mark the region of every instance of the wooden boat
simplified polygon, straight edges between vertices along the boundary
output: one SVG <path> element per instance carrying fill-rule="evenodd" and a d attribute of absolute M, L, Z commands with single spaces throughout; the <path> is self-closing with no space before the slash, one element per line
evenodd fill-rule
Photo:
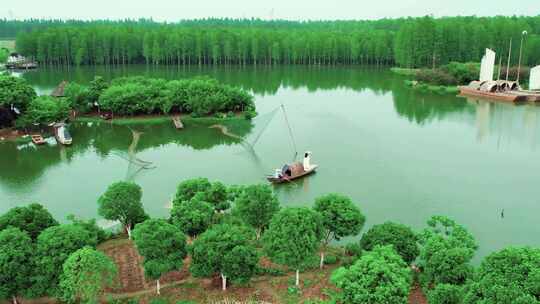
<path fill-rule="evenodd" d="M 303 162 L 297 162 L 290 164 L 284 165 L 282 169 L 277 169 L 273 175 L 267 175 L 267 180 L 272 183 L 277 184 L 288 182 L 293 180 L 298 179 L 311 174 L 315 172 L 319 165 L 310 164 L 311 152 L 306 152 L 304 156 Z"/>
<path fill-rule="evenodd" d="M 176 129 L 183 129 L 184 127 L 184 126 L 179 116 L 174 116 L 173 115 L 172 120 Z"/>
<path fill-rule="evenodd" d="M 57 142 L 63 145 L 71 145 L 72 143 L 72 138 L 69 132 L 65 123 L 57 123 L 53 125 L 53 126 L 55 138 L 56 138 Z"/>
<path fill-rule="evenodd" d="M 459 86 L 460 95 L 476 97 L 503 101 L 515 103 L 534 102 L 540 102 L 540 93 L 535 92 L 531 91 L 520 90 L 502 91 L 483 91 L 474 87 L 466 86 Z"/>
<path fill-rule="evenodd" d="M 37 145 L 41 145 L 45 143 L 46 142 L 42 136 L 38 134 L 33 134 L 35 135 L 31 135 L 31 139 L 33 143 Z"/>

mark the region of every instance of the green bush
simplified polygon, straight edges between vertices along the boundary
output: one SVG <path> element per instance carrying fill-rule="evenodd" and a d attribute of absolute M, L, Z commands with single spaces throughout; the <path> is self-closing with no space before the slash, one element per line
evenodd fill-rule
<path fill-rule="evenodd" d="M 247 117 L 253 117 L 255 109 L 252 96 L 242 89 L 222 84 L 215 79 L 199 78 L 169 81 L 138 76 L 115 79 L 111 84 L 100 96 L 99 103 L 103 110 L 110 111 L 122 115 L 127 115 L 157 113 L 166 114 L 172 111 L 179 111 L 191 113 L 194 118 L 219 113 L 228 112 L 228 116 L 234 116 L 234 112 L 239 111 L 251 112 Z"/>
<path fill-rule="evenodd" d="M 439 69 L 434 70 L 428 69 L 421 69 L 416 75 L 416 80 L 420 82 L 439 85 L 457 85 L 457 79 L 453 76 L 447 72 Z"/>
<path fill-rule="evenodd" d="M 338 263 L 339 260 L 337 256 L 333 255 L 328 255 L 326 256 L 325 257 L 324 264 L 328 265 L 332 265 Z"/>
<path fill-rule="evenodd" d="M 350 256 L 361 256 L 363 250 L 359 243 L 354 242 L 352 243 L 348 243 L 345 247 L 346 254 Z"/>
<path fill-rule="evenodd" d="M 441 70 L 451 76 L 456 80 L 456 84 L 467 84 L 474 80 L 478 80 L 480 71 L 480 64 L 472 62 L 473 63 L 466 63 L 453 62 L 441 67 Z"/>
<path fill-rule="evenodd" d="M 80 85 L 76 83 L 69 83 L 64 90 L 64 94 L 69 102 L 70 106 L 75 110 L 82 112 L 87 112 L 93 107 L 92 102 L 90 99 L 90 92 L 88 88 L 84 86 Z"/>
<path fill-rule="evenodd" d="M 27 126 L 33 124 L 49 124 L 53 122 L 59 122 L 69 118 L 70 107 L 69 102 L 65 99 L 62 98 L 58 99 L 47 96 L 40 96 L 31 101 L 26 111 L 17 121 L 17 126 Z"/>
<path fill-rule="evenodd" d="M 432 290 L 428 291 L 427 295 L 430 303 L 439 304 L 461 304 L 463 297 L 463 291 L 462 287 L 456 285 L 446 284 L 439 284 Z"/>

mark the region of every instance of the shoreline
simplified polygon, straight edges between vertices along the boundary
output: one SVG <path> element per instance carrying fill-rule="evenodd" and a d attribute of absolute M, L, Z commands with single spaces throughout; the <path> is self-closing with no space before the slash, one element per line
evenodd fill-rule
<path fill-rule="evenodd" d="M 70 118 L 70 123 L 108 123 L 112 125 L 152 124 L 163 123 L 170 120 L 172 125 L 172 117 L 179 116 L 183 122 L 199 122 L 211 124 L 213 123 L 242 120 L 248 120 L 242 116 L 244 112 L 238 112 L 233 116 L 219 117 L 213 116 L 193 117 L 189 114 L 184 114 L 178 113 L 174 115 L 148 114 L 132 116 L 119 116 L 112 119 L 106 120 L 100 117 L 97 113 L 87 114 Z M 31 142 L 30 134 L 49 134 L 46 132 L 39 131 L 34 132 L 25 130 L 17 129 L 13 126 L 8 128 L 0 128 L 0 144 L 6 142 L 26 143 Z"/>

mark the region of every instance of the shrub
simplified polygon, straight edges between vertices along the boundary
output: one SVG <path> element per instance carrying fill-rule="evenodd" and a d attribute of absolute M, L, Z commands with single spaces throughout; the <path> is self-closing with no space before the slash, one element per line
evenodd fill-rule
<path fill-rule="evenodd" d="M 359 243 L 353 242 L 355 243 L 350 243 L 345 246 L 346 254 L 350 256 L 361 256 L 363 250 Z"/>
<path fill-rule="evenodd" d="M 92 104 L 90 98 L 90 93 L 88 88 L 84 86 L 80 85 L 76 83 L 70 83 L 64 88 L 64 93 L 71 107 L 76 110 L 82 112 L 88 112 L 92 108 Z"/>
<path fill-rule="evenodd" d="M 50 124 L 50 123 L 63 121 L 69 117 L 70 107 L 69 102 L 65 99 L 57 99 L 47 96 L 40 96 L 31 101 L 26 112 L 17 120 L 17 125 L 22 126 L 27 126 L 33 124 Z"/>
<path fill-rule="evenodd" d="M 474 80 L 478 80 L 480 71 L 480 64 L 472 62 L 470 63 L 466 63 L 453 62 L 441 67 L 442 71 L 452 76 L 456 80 L 457 84 L 467 84 Z"/>
<path fill-rule="evenodd" d="M 408 264 L 412 263 L 419 254 L 419 248 L 417 242 L 417 237 L 410 227 L 398 223 L 386 222 L 379 225 L 375 225 L 366 233 L 361 237 L 360 246 L 365 250 L 369 250 L 378 245 L 392 245 L 397 252 L 403 259 Z"/>
<path fill-rule="evenodd" d="M 454 285 L 448 284 L 439 284 L 432 290 L 428 291 L 427 296 L 429 300 L 429 303 L 442 304 L 461 304 L 463 297 L 463 292 L 462 287 Z"/>
<path fill-rule="evenodd" d="M 445 71 L 441 70 L 421 69 L 416 75 L 416 80 L 421 82 L 439 85 L 455 85 L 459 82 L 452 75 Z"/>
<path fill-rule="evenodd" d="M 324 264 L 330 265 L 338 263 L 339 260 L 337 256 L 333 255 L 328 255 L 325 257 Z"/>

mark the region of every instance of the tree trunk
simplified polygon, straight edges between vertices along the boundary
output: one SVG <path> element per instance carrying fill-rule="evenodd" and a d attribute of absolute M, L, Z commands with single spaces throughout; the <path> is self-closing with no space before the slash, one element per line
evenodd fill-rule
<path fill-rule="evenodd" d="M 296 279 L 295 283 L 296 287 L 299 287 L 299 269 L 297 269 L 296 272 Z"/>
<path fill-rule="evenodd" d="M 320 258 L 320 269 L 323 269 L 324 263 L 325 255 L 324 251 L 321 251 Z"/>
<path fill-rule="evenodd" d="M 157 294 L 160 295 L 160 280 L 158 279 L 157 278 L 156 285 Z"/>
<path fill-rule="evenodd" d="M 128 237 L 131 241 L 131 227 L 130 227 L 131 225 L 129 224 L 127 225 L 126 226 L 126 230 L 128 234 Z"/>
<path fill-rule="evenodd" d="M 227 281 L 226 275 L 225 277 L 222 272 L 221 276 L 222 280 L 222 290 L 225 291 L 226 291 Z"/>
<path fill-rule="evenodd" d="M 262 230 L 263 229 L 259 228 L 256 230 L 256 240 L 259 240 L 261 236 Z"/>
<path fill-rule="evenodd" d="M 12 296 L 12 300 L 13 304 L 18 304 L 17 297 L 16 296 Z"/>

